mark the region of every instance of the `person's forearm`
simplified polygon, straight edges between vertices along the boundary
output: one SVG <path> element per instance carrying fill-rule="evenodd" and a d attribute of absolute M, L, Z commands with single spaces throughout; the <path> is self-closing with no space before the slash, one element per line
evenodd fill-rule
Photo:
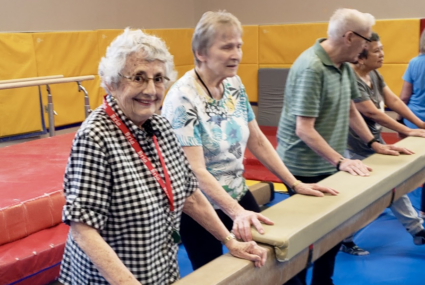
<path fill-rule="evenodd" d="M 386 104 L 388 107 L 399 115 L 399 117 L 404 118 L 416 125 L 419 128 L 424 128 L 424 122 L 415 115 L 407 106 L 402 100 L 397 97 L 396 99 L 392 100 Z"/>
<path fill-rule="evenodd" d="M 216 204 L 233 220 L 237 214 L 244 210 L 237 201 L 232 198 L 223 188 L 213 176 L 205 168 L 201 169 L 193 170 L 198 181 L 200 189 Z"/>
<path fill-rule="evenodd" d="M 381 125 L 385 127 L 400 133 L 407 135 L 411 129 L 399 123 L 395 120 L 390 117 L 386 114 L 382 112 L 377 110 L 377 111 L 371 114 L 368 114 L 367 117 Z"/>
<path fill-rule="evenodd" d="M 292 186 L 297 180 L 289 171 L 280 158 L 270 142 L 262 133 L 254 135 L 256 137 L 250 137 L 247 144 L 248 148 L 255 157 L 270 171 L 289 186 Z"/>
<path fill-rule="evenodd" d="M 310 148 L 323 158 L 333 165 L 335 166 L 341 158 L 341 155 L 333 149 L 330 146 L 317 131 L 313 128 L 305 131 L 300 130 L 297 134 L 303 142 L 307 144 Z"/>
<path fill-rule="evenodd" d="M 210 232 L 217 240 L 223 241 L 230 233 L 223 224 L 215 211 L 204 195 L 198 190 L 186 199 L 183 209 L 183 212 L 190 216 L 204 228 Z"/>
<path fill-rule="evenodd" d="M 350 126 L 354 131 L 364 142 L 368 142 L 374 138 L 372 134 L 361 115 L 357 110 L 352 101 L 350 109 L 350 117 L 349 124 Z"/>
<path fill-rule="evenodd" d="M 126 284 L 140 284 L 127 267 L 122 262 L 113 250 L 98 233 L 96 229 L 81 223 L 71 222 L 71 229 L 72 236 L 77 244 L 82 249 L 109 284 L 115 285 Z"/>

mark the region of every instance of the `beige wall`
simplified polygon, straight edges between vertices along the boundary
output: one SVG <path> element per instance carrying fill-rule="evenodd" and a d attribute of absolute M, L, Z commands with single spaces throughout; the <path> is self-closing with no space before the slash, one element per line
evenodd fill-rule
<path fill-rule="evenodd" d="M 144 28 L 148 29 L 157 28 L 188 28 L 193 26 L 195 22 L 195 9 L 198 5 L 196 0 L 0 0 L 0 32 L 34 31 L 61 31 L 107 29 L 122 29 L 128 26 L 135 28 Z"/>
<path fill-rule="evenodd" d="M 359 0 L 355 1 L 341 0 L 148 0 L 0 0 L 0 32 L 35 31 L 87 30 L 104 29 L 119 29 L 129 26 L 135 28 L 193 28 L 204 11 L 224 9 L 235 14 L 241 21 L 243 25 L 252 25 L 315 22 L 327 21 L 334 10 L 340 7 L 348 7 L 371 13 L 378 19 L 407 18 L 418 18 L 425 17 L 425 0 Z"/>
<path fill-rule="evenodd" d="M 425 0 L 407 0 L 403 1 L 399 0 L 325 0 L 204 0 L 203 10 L 212 10 L 225 9 L 237 16 L 243 25 L 258 25 L 271 24 L 294 23 L 321 22 L 328 21 L 334 10 L 343 7 L 357 9 L 361 11 L 370 13 L 378 19 L 417 18 L 425 17 Z M 195 11 L 200 15 L 201 11 Z"/>

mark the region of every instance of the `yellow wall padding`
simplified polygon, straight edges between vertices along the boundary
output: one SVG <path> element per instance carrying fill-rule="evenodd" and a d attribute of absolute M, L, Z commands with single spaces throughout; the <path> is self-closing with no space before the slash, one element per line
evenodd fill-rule
<path fill-rule="evenodd" d="M 111 29 L 109 30 L 98 30 L 96 31 L 98 40 L 99 56 L 98 62 L 97 63 L 97 67 L 100 60 L 103 56 L 105 56 L 107 48 L 114 39 L 124 31 L 121 29 Z M 97 70 L 96 68 L 96 73 L 94 74 L 97 74 Z"/>
<path fill-rule="evenodd" d="M 373 30 L 379 34 L 382 43 L 384 47 L 385 56 L 384 60 L 384 64 L 395 64 L 402 63 L 400 64 L 408 63 L 410 59 L 418 55 L 419 47 L 419 36 L 420 23 L 419 19 L 402 19 L 398 20 L 379 20 L 373 28 Z"/>
<path fill-rule="evenodd" d="M 121 34 L 123 30 L 105 30 L 74 32 L 59 32 L 26 34 L 22 33 L 0 34 L 0 53 L 2 57 L 0 64 L 0 80 L 61 74 L 65 76 L 97 75 L 99 60 L 105 54 L 106 48 L 117 35 Z M 327 23 L 310 23 L 304 24 L 269 25 L 259 26 L 243 26 L 243 58 L 238 71 L 251 102 L 258 102 L 258 68 L 289 68 L 298 56 L 305 50 L 314 44 L 317 38 L 326 37 Z M 378 20 L 373 29 L 380 34 L 385 53 L 384 65 L 380 70 L 388 86 L 398 95 L 402 85 L 402 76 L 409 60 L 418 54 L 419 30 L 419 19 L 403 19 L 401 20 Z M 38 88 L 20 88 L 14 90 L 0 91 L 0 136 L 19 134 L 41 130 L 41 120 L 38 101 Z M 83 93 L 78 92 L 76 83 L 51 85 L 55 109 L 59 115 L 55 117 L 55 125 L 59 126 L 81 122 L 84 118 Z M 161 37 L 166 43 L 174 57 L 175 66 L 179 77 L 192 68 L 194 63 L 191 47 L 192 29 L 153 29 L 144 31 Z M 95 80 L 82 83 L 89 93 L 92 110 L 100 105 L 105 92 L 99 85 L 100 81 L 98 75 Z M 47 104 L 45 87 L 42 86 L 43 104 Z"/>
<path fill-rule="evenodd" d="M 238 69 L 238 74 L 242 81 L 244 85 L 250 102 L 258 102 L 258 75 L 257 77 L 258 69 L 258 64 L 241 64 Z"/>
<path fill-rule="evenodd" d="M 98 38 L 97 32 L 93 31 L 83 31 L 81 32 L 66 32 L 34 33 L 33 36 L 38 72 L 39 76 L 62 74 L 67 77 L 97 74 L 99 57 Z M 60 126 L 80 122 L 84 120 L 83 93 L 78 91 L 76 83 L 50 85 L 53 97 L 54 109 L 58 114 L 55 118 L 55 125 Z M 88 81 L 82 83 L 90 95 L 98 94 L 98 86 L 94 87 L 93 82 Z M 47 93 L 43 86 L 43 104 L 47 104 Z M 47 113 L 45 115 L 45 121 L 48 126 Z"/>
<path fill-rule="evenodd" d="M 291 64 L 261 64 L 260 63 L 259 68 L 290 68 L 291 66 Z"/>
<path fill-rule="evenodd" d="M 258 64 L 258 26 L 243 26 L 243 38 L 242 36 L 243 44 L 242 48 L 243 54 L 243 55 L 241 63 L 244 64 Z"/>
<path fill-rule="evenodd" d="M 385 54 L 383 67 L 379 70 L 389 88 L 399 97 L 403 83 L 402 77 L 407 67 L 409 60 L 418 55 L 420 20 L 418 19 L 401 19 L 399 20 L 379 20 L 373 28 L 373 30 L 379 34 L 381 42 L 383 45 Z"/>
<path fill-rule="evenodd" d="M 151 29 L 149 30 L 145 30 L 146 33 L 157 36 L 164 40 L 170 52 L 174 57 L 174 64 L 177 66 L 194 64 L 194 59 L 191 47 L 191 42 L 193 31 L 193 29 Z"/>
<path fill-rule="evenodd" d="M 299 55 L 305 50 L 314 44 L 317 38 L 326 37 L 327 23 L 310 23 L 308 24 L 269 25 L 259 26 L 259 64 L 292 64 Z"/>
<path fill-rule="evenodd" d="M 178 74 L 177 73 L 177 78 L 179 78 L 183 76 L 186 72 L 194 68 L 194 65 L 192 64 L 190 65 L 184 65 L 176 66 L 175 69 L 176 70 Z"/>
<path fill-rule="evenodd" d="M 398 96 L 399 96 L 402 88 L 403 82 L 402 77 L 404 73 L 407 68 L 408 64 L 385 64 L 378 70 L 381 74 L 383 77 L 385 82 L 390 89 Z"/>
<path fill-rule="evenodd" d="M 29 77 L 38 77 L 34 51 L 34 47 L 31 34 L 17 33 L 0 33 L 0 52 L 1 56 L 0 65 L 0 80 L 13 79 Z"/>
<path fill-rule="evenodd" d="M 0 137 L 39 131 L 42 130 L 39 102 L 38 90 L 35 86 L 26 88 L 12 89 L 0 91 Z M 1 56 L 0 65 L 0 80 L 34 77 L 38 77 L 35 58 L 34 47 L 31 34 L 19 33 L 2 33 L 0 36 L 0 52 Z"/>
<path fill-rule="evenodd" d="M 38 87 L 26 87 L 24 88 L 4 90 L 0 90 L 0 137 L 4 137 L 33 132 L 37 132 L 42 130 Z"/>
<path fill-rule="evenodd" d="M 36 58 L 37 67 L 39 76 L 45 76 L 49 75 L 62 74 L 66 77 L 72 76 L 91 75 L 97 74 L 98 60 L 99 58 L 97 33 L 94 31 L 83 31 L 81 32 L 61 32 L 39 33 L 34 33 L 33 36 Z"/>

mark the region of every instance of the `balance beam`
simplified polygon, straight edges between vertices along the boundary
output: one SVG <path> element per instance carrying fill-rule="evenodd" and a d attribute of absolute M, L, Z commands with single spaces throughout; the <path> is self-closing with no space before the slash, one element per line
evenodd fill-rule
<path fill-rule="evenodd" d="M 206 285 L 231 284 L 282 284 L 313 262 L 346 237 L 360 229 L 380 215 L 384 209 L 401 196 L 415 189 L 425 181 L 425 139 L 409 137 L 396 144 L 405 147 L 416 153 L 412 155 L 388 156 L 375 154 L 363 161 L 373 169 L 369 177 L 363 177 L 353 176 L 344 172 L 339 172 L 321 181 L 322 185 L 333 187 L 341 193 L 336 196 L 315 197 L 296 195 L 262 212 L 266 216 L 275 222 L 274 226 L 264 225 L 265 235 L 260 235 L 253 229 L 253 239 L 266 248 L 268 253 L 268 260 L 263 268 L 255 268 L 252 262 L 235 258 L 229 254 L 223 255 L 178 281 L 173 284 L 179 285 L 200 284 Z"/>

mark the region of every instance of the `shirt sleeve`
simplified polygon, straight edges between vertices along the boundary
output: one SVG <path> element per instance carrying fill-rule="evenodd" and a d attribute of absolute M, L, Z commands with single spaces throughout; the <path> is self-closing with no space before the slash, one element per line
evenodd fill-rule
<path fill-rule="evenodd" d="M 293 90 L 291 98 L 291 105 L 292 111 L 295 116 L 315 117 L 319 116 L 321 96 L 321 89 L 322 83 L 321 76 L 319 72 L 311 68 L 308 68 L 299 73 L 296 79 L 296 83 L 292 85 Z"/>
<path fill-rule="evenodd" d="M 202 146 L 201 133 L 199 122 L 198 108 L 194 104 L 191 99 L 196 91 L 196 87 L 192 86 L 178 85 L 180 86 L 174 86 L 167 94 L 161 113 L 170 123 L 176 135 L 181 146 Z"/>
<path fill-rule="evenodd" d="M 411 84 L 413 84 L 413 82 L 411 70 L 411 62 L 410 62 L 402 78 L 405 81 Z"/>
<path fill-rule="evenodd" d="M 239 76 L 236 76 L 240 85 L 240 92 L 242 100 L 244 100 L 245 104 L 245 107 L 247 111 L 247 121 L 248 123 L 255 119 L 255 115 L 253 111 L 247 95 L 246 90 Z"/>
<path fill-rule="evenodd" d="M 64 189 L 66 201 L 63 210 L 62 220 L 69 225 L 71 221 L 80 222 L 99 230 L 103 229 L 107 220 L 110 205 L 111 177 L 111 172 L 106 159 L 106 156 L 101 147 L 92 139 L 88 136 L 83 134 L 77 134 L 73 144 L 65 173 L 64 184 Z"/>
<path fill-rule="evenodd" d="M 383 95 L 383 88 L 387 87 L 386 86 L 386 84 L 381 74 L 376 70 L 373 72 L 375 72 L 378 78 L 379 86 L 381 90 L 381 91 Z"/>
<path fill-rule="evenodd" d="M 353 101 L 356 103 L 358 103 L 366 101 L 371 100 L 371 99 L 368 88 L 367 87 L 365 83 L 359 78 L 357 78 L 357 84 L 356 88 L 357 88 L 359 93 L 359 97 L 354 98 Z"/>
<path fill-rule="evenodd" d="M 362 95 L 358 87 L 359 86 L 358 83 L 356 75 L 355 75 L 354 71 L 348 63 L 344 63 L 346 64 L 349 71 L 349 74 L 351 86 L 351 99 L 355 101 L 355 103 L 357 99 L 361 100 L 362 99 Z M 367 100 L 370 100 L 370 96 L 369 99 Z"/>

